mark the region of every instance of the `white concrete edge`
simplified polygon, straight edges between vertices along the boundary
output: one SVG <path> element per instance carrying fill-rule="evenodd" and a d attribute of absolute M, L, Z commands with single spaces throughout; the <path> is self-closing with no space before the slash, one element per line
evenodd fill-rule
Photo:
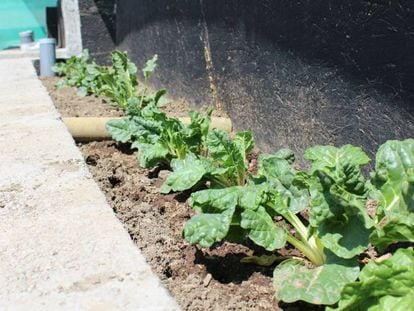
<path fill-rule="evenodd" d="M 0 268 L 0 310 L 180 310 L 179 306 L 149 266 L 139 249 L 133 242 L 119 220 L 115 216 L 98 185 L 93 180 L 80 152 L 75 146 L 73 139 L 60 119 L 45 88 L 41 84 L 29 59 L 0 60 L 0 77 L 3 96 L 0 100 L 0 141 L 9 147 L 2 154 L 0 189 L 13 196 L 3 198 L 8 206 L 1 210 L 2 216 L 0 243 L 2 264 Z M 64 169 L 56 164 L 76 163 L 76 169 Z M 21 190 L 10 190 L 15 183 L 21 185 Z M 86 191 L 83 195 L 79 188 Z"/>
<path fill-rule="evenodd" d="M 65 47 L 66 51 L 66 58 L 69 58 L 71 56 L 80 55 L 82 52 L 83 46 L 82 48 L 81 26 L 79 8 L 79 4 L 78 0 L 61 0 L 57 2 L 61 7 L 61 9 L 64 26 Z"/>

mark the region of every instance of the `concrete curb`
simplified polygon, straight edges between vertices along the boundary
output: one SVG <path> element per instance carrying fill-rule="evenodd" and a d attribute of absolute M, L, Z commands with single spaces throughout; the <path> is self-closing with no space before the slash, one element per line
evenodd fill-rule
<path fill-rule="evenodd" d="M 72 138 L 61 121 L 48 95 L 38 79 L 30 59 L 8 59 L 0 61 L 0 173 L 0 305 L 3 310 L 179 310 L 178 306 L 153 273 L 138 249 L 133 243 L 105 200 L 104 196 L 92 178 Z"/>

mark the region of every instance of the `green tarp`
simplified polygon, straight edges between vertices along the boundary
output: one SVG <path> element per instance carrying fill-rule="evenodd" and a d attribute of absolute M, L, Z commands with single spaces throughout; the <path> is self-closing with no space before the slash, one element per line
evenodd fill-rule
<path fill-rule="evenodd" d="M 32 30 L 34 32 L 35 40 L 46 37 L 46 7 L 51 7 L 56 6 L 57 0 L 0 0 L 0 50 L 3 49 L 19 46 L 20 39 L 19 38 L 19 32 L 28 30 Z"/>

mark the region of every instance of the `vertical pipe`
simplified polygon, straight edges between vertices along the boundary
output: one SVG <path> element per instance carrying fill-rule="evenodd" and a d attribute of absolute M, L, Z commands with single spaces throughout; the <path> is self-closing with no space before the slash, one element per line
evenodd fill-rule
<path fill-rule="evenodd" d="M 52 69 L 56 61 L 56 40 L 53 38 L 44 38 L 46 39 L 41 39 L 39 40 L 40 48 L 40 76 L 49 76 L 47 77 L 55 76 L 55 72 Z"/>
<path fill-rule="evenodd" d="M 20 41 L 20 46 L 21 50 L 25 50 L 31 46 L 33 44 L 34 40 L 34 35 L 33 31 L 29 30 L 28 31 L 24 31 L 19 33 Z"/>

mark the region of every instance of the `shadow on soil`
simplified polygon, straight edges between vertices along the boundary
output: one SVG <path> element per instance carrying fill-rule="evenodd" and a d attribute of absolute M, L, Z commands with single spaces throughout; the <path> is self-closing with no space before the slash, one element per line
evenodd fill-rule
<path fill-rule="evenodd" d="M 195 264 L 200 264 L 204 265 L 213 278 L 219 282 L 225 284 L 232 283 L 239 284 L 243 281 L 247 280 L 253 273 L 258 272 L 270 277 L 272 276 L 273 268 L 266 267 L 262 267 L 255 265 L 245 264 L 240 262 L 241 259 L 247 255 L 243 254 L 237 254 L 231 253 L 224 256 L 214 255 L 210 256 L 206 255 L 201 251 L 197 249 L 195 257 Z"/>

